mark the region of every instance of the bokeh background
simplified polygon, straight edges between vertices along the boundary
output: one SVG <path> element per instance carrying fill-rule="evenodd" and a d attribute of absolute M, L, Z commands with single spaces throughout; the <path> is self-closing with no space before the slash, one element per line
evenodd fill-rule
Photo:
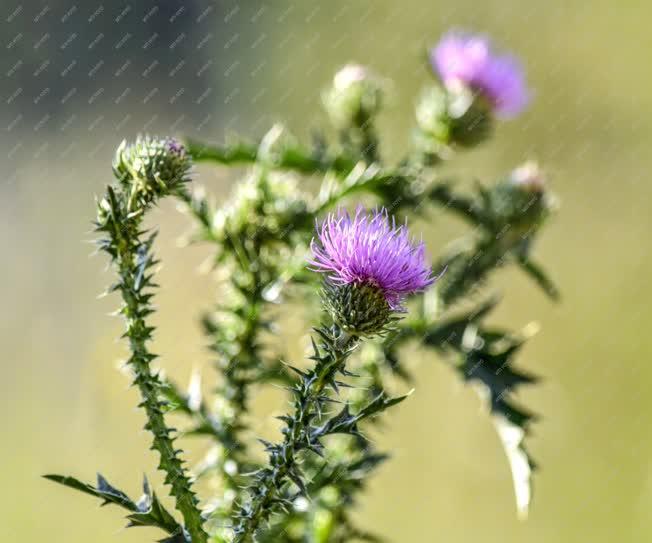
<path fill-rule="evenodd" d="M 449 167 L 466 179 L 492 180 L 527 158 L 537 158 L 547 170 L 563 205 L 542 236 L 537 251 L 563 289 L 563 303 L 554 307 L 519 274 L 501 271 L 496 280 L 505 300 L 494 321 L 516 328 L 536 319 L 543 328 L 522 353 L 521 366 L 544 377 L 542 385 L 522 391 L 519 399 L 542 415 L 528 446 L 540 465 L 529 521 L 517 521 L 508 466 L 493 429 L 474 392 L 462 386 L 449 368 L 428 356 L 412 354 L 419 380 L 415 394 L 392 415 L 378 442 L 396 453 L 377 478 L 359 512 L 360 522 L 398 542 L 638 542 L 652 539 L 652 399 L 652 346 L 649 279 L 652 273 L 649 232 L 652 226 L 652 108 L 649 19 L 652 12 L 649 2 L 472 0 L 330 0 L 179 2 L 2 2 L 0 248 L 2 256 L 0 330 L 1 358 L 0 541 L 59 543 L 151 541 L 157 533 L 125 529 L 120 510 L 99 510 L 95 500 L 43 481 L 41 473 L 70 473 L 91 481 L 97 469 L 118 486 L 136 495 L 143 471 L 157 479 L 135 392 L 119 369 L 121 322 L 108 316 L 118 300 L 96 298 L 110 280 L 104 256 L 91 257 L 93 198 L 109 180 L 112 151 L 121 139 L 142 132 L 185 135 L 221 142 L 232 131 L 255 137 L 281 118 L 300 136 L 324 122 L 318 95 L 338 67 L 350 60 L 366 63 L 392 81 L 388 106 L 380 121 L 386 153 L 397 157 L 405 148 L 416 94 L 429 79 L 422 53 L 451 25 L 486 32 L 523 58 L 536 98 L 525 116 L 501 126 L 491 144 L 457 157 Z M 189 221 L 166 205 L 156 215 L 163 231 L 159 246 L 163 261 L 156 346 L 167 372 L 184 380 L 196 366 L 212 376 L 196 321 L 201 310 L 210 307 L 216 291 L 211 277 L 199 271 L 207 249 L 179 249 L 177 240 Z M 220 198 L 227 195 L 235 176 L 225 171 L 200 168 L 196 177 Z M 438 221 L 427 227 L 427 241 L 434 254 L 461 226 Z M 282 406 L 276 397 L 259 400 L 257 431 L 275 428 L 271 418 Z M 298 338 L 293 353 L 302 356 Z M 200 452 L 202 444 L 185 443 Z"/>

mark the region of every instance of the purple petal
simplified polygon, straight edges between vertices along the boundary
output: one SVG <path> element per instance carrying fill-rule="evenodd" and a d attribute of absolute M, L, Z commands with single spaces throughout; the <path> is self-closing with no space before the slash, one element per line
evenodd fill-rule
<path fill-rule="evenodd" d="M 394 219 L 390 219 L 385 209 L 368 214 L 359 206 L 353 218 L 344 210 L 329 215 L 318 229 L 318 240 L 313 239 L 311 246 L 313 257 L 309 263 L 312 270 L 326 274 L 330 281 L 337 284 L 362 283 L 370 283 L 379 287 L 392 307 L 398 310 L 407 295 L 424 289 L 434 282 L 431 266 L 427 263 L 424 242 L 415 243 L 410 237 L 406 225 L 396 226 Z"/>
<path fill-rule="evenodd" d="M 450 32 L 443 37 L 431 51 L 431 62 L 446 87 L 462 83 L 484 96 L 492 105 L 496 114 L 504 118 L 508 118 L 518 115 L 527 105 L 531 96 L 526 84 L 524 71 L 519 61 L 512 56 L 496 54 L 492 49 L 490 41 L 486 37 L 459 32 Z"/>

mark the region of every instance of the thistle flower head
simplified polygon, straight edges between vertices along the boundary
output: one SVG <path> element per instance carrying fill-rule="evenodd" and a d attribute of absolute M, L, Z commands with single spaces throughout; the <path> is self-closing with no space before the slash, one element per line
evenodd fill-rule
<path fill-rule="evenodd" d="M 160 195 L 168 193 L 188 181 L 188 174 L 191 167 L 191 161 L 183 145 L 173 137 L 159 138 L 147 136 L 138 136 L 135 142 L 131 143 L 123 141 L 116 151 L 113 166 L 115 175 L 123 184 L 131 187 L 131 191 L 146 199 L 154 195 Z"/>
<path fill-rule="evenodd" d="M 486 37 L 462 32 L 450 32 L 443 37 L 430 53 L 431 63 L 448 89 L 456 89 L 461 86 L 469 88 L 489 102 L 496 115 L 505 118 L 510 118 L 519 114 L 526 106 L 529 101 L 529 93 L 525 80 L 523 69 L 518 60 L 510 55 L 498 54 L 493 50 L 490 42 Z"/>
<path fill-rule="evenodd" d="M 423 290 L 435 281 L 431 267 L 426 260 L 424 242 L 416 242 L 411 238 L 405 225 L 398 226 L 385 209 L 368 214 L 360 206 L 353 217 L 344 211 L 330 214 L 318 229 L 318 238 L 311 243 L 313 257 L 310 262 L 311 269 L 327 274 L 326 297 L 330 307 L 344 323 L 359 330 L 367 325 L 377 331 L 383 328 L 392 312 L 403 310 L 402 303 L 408 295 Z"/>

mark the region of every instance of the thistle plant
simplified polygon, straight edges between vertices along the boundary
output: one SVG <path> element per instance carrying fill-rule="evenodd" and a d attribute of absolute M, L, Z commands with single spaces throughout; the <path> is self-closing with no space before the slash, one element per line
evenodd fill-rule
<path fill-rule="evenodd" d="M 322 226 L 318 242 L 312 244 L 314 259 L 311 263 L 314 269 L 328 274 L 322 295 L 324 308 L 330 315 L 333 324 L 315 329 L 321 340 L 321 349 L 313 342 L 314 367 L 306 372 L 294 368 L 300 378 L 293 388 L 295 409 L 291 415 L 282 416 L 284 441 L 278 444 L 264 443 L 270 457 L 269 465 L 258 472 L 249 490 L 250 497 L 239 512 L 234 541 L 252 541 L 262 520 L 266 522 L 276 506 L 292 507 L 292 502 L 283 497 L 284 484 L 293 483 L 302 492 L 307 493 L 298 455 L 302 450 L 323 456 L 323 438 L 332 434 L 358 434 L 358 423 L 379 410 L 373 401 L 353 416 L 347 404 L 342 411 L 329 416 L 326 410 L 331 399 L 328 390 L 339 393 L 338 375 L 351 376 L 345 365 L 361 339 L 384 333 L 404 297 L 428 286 L 433 282 L 429 265 L 424 261 L 424 245 L 413 246 L 404 227 L 395 228 L 389 224 L 386 212 L 378 212 L 372 217 L 364 216 L 359 208 L 353 220 L 346 214 L 330 215 Z M 382 410 L 403 398 L 381 399 Z"/>
<path fill-rule="evenodd" d="M 523 516 L 532 502 L 530 482 L 534 465 L 524 445 L 534 415 L 513 400 L 513 391 L 537 378 L 515 367 L 515 358 L 530 332 L 499 329 L 487 322 L 499 299 L 490 292 L 490 281 L 501 269 L 512 265 L 527 275 L 554 301 L 559 297 L 557 288 L 533 256 L 536 239 L 557 206 L 542 169 L 528 161 L 495 182 L 477 183 L 468 191 L 440 178 L 438 165 L 480 145 L 489 138 L 496 123 L 514 118 L 528 105 L 530 94 L 521 65 L 511 56 L 496 52 L 487 37 L 452 31 L 428 53 L 435 82 L 425 88 L 415 107 L 415 128 L 402 161 L 387 167 L 376 122 L 383 106 L 383 80 L 367 67 L 349 63 L 320 96 L 337 135 L 334 141 L 321 132 L 310 145 L 301 143 L 279 124 L 257 142 L 235 140 L 224 145 L 144 137 L 119 146 L 113 166 L 115 181 L 97 203 L 98 247 L 108 255 L 118 278 L 108 291 L 120 293 L 129 351 L 127 365 L 142 396 L 140 404 L 177 513 L 166 508 L 145 480 L 143 497 L 134 500 L 99 476 L 95 486 L 59 474 L 45 477 L 126 509 L 130 526 L 158 526 L 168 543 L 317 542 L 381 541 L 381 537 L 357 525 L 351 515 L 374 471 L 389 457 L 370 441 L 384 412 L 407 398 L 410 386 L 419 391 L 418 375 L 406 368 L 404 347 L 408 345 L 450 365 L 464 381 L 479 384 L 513 473 L 517 510 Z M 202 324 L 216 369 L 209 395 L 203 396 L 195 375 L 188 389 L 162 376 L 150 349 L 156 260 L 153 254 L 155 234 L 144 227 L 146 213 L 164 197 L 178 199 L 194 226 L 188 241 L 209 246 L 221 278 L 214 306 L 203 308 Z M 278 439 L 258 441 L 252 430 L 250 400 L 262 388 L 281 385 L 287 390 L 290 406 L 280 419 Z M 433 261 L 427 255 L 436 251 L 410 234 L 407 220 L 429 219 L 435 208 L 468 223 L 469 234 L 441 249 Z M 216 207 L 204 189 L 190 185 L 191 160 L 224 167 L 248 165 L 247 173 L 228 200 Z M 291 363 L 276 336 L 284 312 L 299 308 L 312 332 L 309 363 Z M 205 442 L 206 456 L 198 465 L 187 469 L 167 418 L 171 412 L 186 419 L 183 434 Z M 216 483 L 216 495 L 196 499 L 195 484 L 201 478 Z M 309 176 L 320 181 L 318 190 L 308 193 L 300 181 Z"/>

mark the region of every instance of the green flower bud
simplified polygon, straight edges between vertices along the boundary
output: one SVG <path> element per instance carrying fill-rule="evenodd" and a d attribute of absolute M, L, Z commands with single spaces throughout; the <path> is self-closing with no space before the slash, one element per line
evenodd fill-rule
<path fill-rule="evenodd" d="M 498 218 L 503 225 L 509 226 L 513 234 L 522 238 L 529 236 L 536 231 L 556 207 L 555 199 L 546 186 L 545 176 L 536 163 L 528 162 L 515 169 L 507 179 L 497 184 L 489 193 L 490 201 L 494 216 Z"/>
<path fill-rule="evenodd" d="M 518 187 L 523 191 L 535 193 L 543 193 L 546 189 L 546 181 L 545 176 L 536 162 L 532 161 L 528 161 L 515 169 L 510 175 L 509 182 L 513 185 Z"/>
<path fill-rule="evenodd" d="M 430 87 L 423 92 L 416 108 L 416 118 L 419 129 L 415 138 L 416 147 L 426 155 L 430 153 L 441 156 L 443 150 L 453 146 L 468 147 L 475 146 L 488 138 L 492 130 L 493 120 L 491 106 L 484 98 L 463 85 L 444 88 L 437 86 Z"/>
<path fill-rule="evenodd" d="M 129 144 L 124 140 L 116 151 L 113 166 L 115 176 L 139 201 L 146 203 L 159 196 L 165 195 L 178 188 L 189 180 L 188 174 L 191 167 L 191 161 L 184 148 L 179 142 L 171 138 L 154 138 L 147 136 L 139 136 L 134 143 Z"/>
<path fill-rule="evenodd" d="M 416 120 L 421 133 L 426 137 L 441 144 L 448 144 L 450 140 L 450 123 L 448 113 L 448 97 L 446 92 L 442 87 L 434 86 L 423 91 L 416 108 Z"/>
<path fill-rule="evenodd" d="M 486 99 L 463 85 L 449 90 L 449 97 L 448 112 L 450 120 L 450 126 L 451 142 L 462 147 L 472 147 L 488 139 L 493 129 L 493 122 L 492 107 Z"/>
<path fill-rule="evenodd" d="M 322 296 L 325 309 L 330 313 L 335 323 L 343 330 L 352 335 L 360 337 L 368 337 L 381 333 L 387 329 L 387 325 L 395 319 L 392 309 L 387 301 L 386 296 L 380 288 L 368 283 L 353 283 L 337 285 L 326 282 L 324 286 Z"/>
<path fill-rule="evenodd" d="M 323 96 L 323 103 L 334 124 L 339 128 L 362 127 L 380 111 L 382 100 L 382 85 L 378 77 L 373 74 L 364 66 L 353 64 L 349 64 L 336 73 L 332 87 Z"/>

